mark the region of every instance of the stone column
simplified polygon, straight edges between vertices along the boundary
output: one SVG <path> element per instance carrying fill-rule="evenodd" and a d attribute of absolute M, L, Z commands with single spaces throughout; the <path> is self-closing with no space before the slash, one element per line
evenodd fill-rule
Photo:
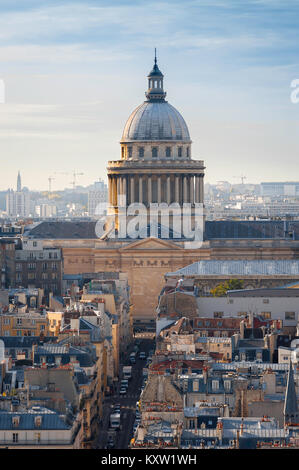
<path fill-rule="evenodd" d="M 203 203 L 204 203 L 204 181 L 203 177 L 199 177 L 200 181 L 200 202 Z"/>
<path fill-rule="evenodd" d="M 175 202 L 180 203 L 179 186 L 180 176 L 176 175 L 175 176 Z"/>
<path fill-rule="evenodd" d="M 160 203 L 161 203 L 161 176 L 158 176 L 157 181 L 157 202 Z"/>
<path fill-rule="evenodd" d="M 194 204 L 194 178 L 192 175 L 189 177 L 190 193 L 190 203 L 193 204 Z"/>
<path fill-rule="evenodd" d="M 152 178 L 150 175 L 147 179 L 148 189 L 148 206 L 150 206 L 150 204 L 152 201 Z"/>
<path fill-rule="evenodd" d="M 185 175 L 183 177 L 183 203 L 187 203 L 188 201 L 188 177 L 189 176 Z"/>
<path fill-rule="evenodd" d="M 130 178 L 130 202 L 131 204 L 135 202 L 135 179 L 133 174 Z"/>
<path fill-rule="evenodd" d="M 108 196 L 108 201 L 109 205 L 112 205 L 112 178 L 109 174 L 108 177 L 108 189 L 109 187 Z"/>
<path fill-rule="evenodd" d="M 142 203 L 143 201 L 143 178 L 141 175 L 138 179 L 139 185 L 139 202 Z"/>
<path fill-rule="evenodd" d="M 124 176 L 122 178 L 122 192 L 123 198 L 125 198 L 126 201 L 126 205 L 128 205 L 127 192 L 127 178 L 128 177 Z"/>
<path fill-rule="evenodd" d="M 167 185 L 166 189 L 167 195 L 167 204 L 170 204 L 171 202 L 171 196 L 170 181 L 170 176 L 167 176 Z"/>
<path fill-rule="evenodd" d="M 195 203 L 199 203 L 200 201 L 200 178 L 197 174 L 195 177 Z"/>
<path fill-rule="evenodd" d="M 122 180 L 121 176 L 117 176 L 116 183 L 116 205 L 118 206 L 120 202 L 120 196 L 122 193 Z"/>

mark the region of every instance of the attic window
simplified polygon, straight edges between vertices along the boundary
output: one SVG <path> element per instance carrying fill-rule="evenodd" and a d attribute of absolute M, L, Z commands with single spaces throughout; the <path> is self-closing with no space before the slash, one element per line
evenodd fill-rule
<path fill-rule="evenodd" d="M 14 427 L 18 427 L 20 423 L 20 417 L 18 416 L 13 416 L 12 419 L 12 423 Z"/>
<path fill-rule="evenodd" d="M 42 422 L 42 417 L 40 416 L 36 416 L 34 422 L 35 420 L 35 427 L 40 427 Z"/>

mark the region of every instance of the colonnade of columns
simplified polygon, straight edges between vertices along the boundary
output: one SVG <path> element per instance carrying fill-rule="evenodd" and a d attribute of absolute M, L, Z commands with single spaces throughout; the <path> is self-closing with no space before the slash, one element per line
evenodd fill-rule
<path fill-rule="evenodd" d="M 169 204 L 175 202 L 180 204 L 187 203 L 203 203 L 204 199 L 204 185 L 203 174 L 194 175 L 181 173 L 177 174 L 158 175 L 154 174 L 119 175 L 108 175 L 109 185 L 109 203 L 114 206 L 119 205 L 118 195 L 126 195 L 126 204 L 128 205 L 134 202 L 140 202 L 146 205 L 153 203 L 160 203 L 165 202 Z"/>

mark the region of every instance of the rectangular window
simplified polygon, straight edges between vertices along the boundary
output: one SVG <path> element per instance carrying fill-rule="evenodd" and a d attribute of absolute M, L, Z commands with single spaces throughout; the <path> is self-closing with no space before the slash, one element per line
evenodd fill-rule
<path fill-rule="evenodd" d="M 265 299 L 267 298 L 263 299 L 263 303 L 268 304 L 269 303 L 269 299 Z"/>
<path fill-rule="evenodd" d="M 226 391 L 231 389 L 231 381 L 229 380 L 224 380 L 224 387 Z"/>
<path fill-rule="evenodd" d="M 27 268 L 28 266 L 28 270 L 32 270 L 36 269 L 36 263 L 28 263 Z"/>
<path fill-rule="evenodd" d="M 48 274 L 46 273 L 42 273 L 42 279 L 48 279 Z"/>
<path fill-rule="evenodd" d="M 212 389 L 214 390 L 218 390 L 219 388 L 219 381 L 217 380 L 212 380 Z"/>
<path fill-rule="evenodd" d="M 28 273 L 28 279 L 33 280 L 37 277 L 36 276 L 35 273 Z"/>
<path fill-rule="evenodd" d="M 57 270 L 57 263 L 52 263 L 52 270 Z"/>
<path fill-rule="evenodd" d="M 139 147 L 139 158 L 144 158 L 144 147 Z"/>
<path fill-rule="evenodd" d="M 198 379 L 194 379 L 193 382 L 193 391 L 195 392 L 199 391 L 199 381 Z"/>
<path fill-rule="evenodd" d="M 43 262 L 42 267 L 43 270 L 47 270 L 48 268 L 48 263 L 44 263 Z"/>
<path fill-rule="evenodd" d="M 295 312 L 285 312 L 285 320 L 295 320 Z"/>
<path fill-rule="evenodd" d="M 128 150 L 128 158 L 132 158 L 132 147 L 131 146 L 127 148 Z"/>
<path fill-rule="evenodd" d="M 167 158 L 171 157 L 171 147 L 166 147 L 166 156 Z"/>
<path fill-rule="evenodd" d="M 261 316 L 265 319 L 271 319 L 271 312 L 261 312 Z"/>
<path fill-rule="evenodd" d="M 17 325 L 21 325 L 22 323 L 22 318 L 17 318 Z"/>
<path fill-rule="evenodd" d="M 18 433 L 13 433 L 13 442 L 16 443 L 18 442 Z"/>
<path fill-rule="evenodd" d="M 16 265 L 16 271 L 22 271 L 22 264 L 18 263 Z"/>
<path fill-rule="evenodd" d="M 178 157 L 182 157 L 182 147 L 178 147 Z"/>

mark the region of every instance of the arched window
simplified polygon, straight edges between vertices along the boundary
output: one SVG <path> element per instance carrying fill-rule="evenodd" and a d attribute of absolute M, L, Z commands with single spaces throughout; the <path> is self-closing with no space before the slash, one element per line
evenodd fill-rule
<path fill-rule="evenodd" d="M 152 147 L 152 158 L 157 158 L 158 154 L 158 148 L 156 147 Z"/>

